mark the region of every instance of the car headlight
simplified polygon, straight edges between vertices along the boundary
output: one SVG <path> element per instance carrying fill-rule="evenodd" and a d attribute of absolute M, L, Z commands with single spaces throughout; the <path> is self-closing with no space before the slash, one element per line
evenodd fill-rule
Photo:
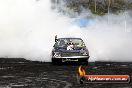
<path fill-rule="evenodd" d="M 83 55 L 88 55 L 86 51 L 81 54 Z"/>
<path fill-rule="evenodd" d="M 54 57 L 61 57 L 61 53 L 59 52 L 54 52 Z"/>
<path fill-rule="evenodd" d="M 87 55 L 89 54 L 85 51 L 87 50 L 81 49 L 80 53 L 83 55 Z"/>

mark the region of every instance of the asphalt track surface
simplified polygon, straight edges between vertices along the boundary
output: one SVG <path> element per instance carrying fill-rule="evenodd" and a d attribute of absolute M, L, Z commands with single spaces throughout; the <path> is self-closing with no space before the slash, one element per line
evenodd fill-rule
<path fill-rule="evenodd" d="M 15 63 L 0 63 L 0 88 L 132 88 L 132 84 L 131 80 L 130 83 L 110 84 L 106 83 L 86 84 L 79 84 L 77 78 L 78 66 L 79 68 L 80 64 L 71 64 L 53 65 L 51 63 L 37 62 L 17 63 L 19 62 Z M 83 65 L 83 66 L 85 69 L 87 74 L 120 74 L 128 74 L 132 79 L 132 62 L 121 62 L 123 63 L 115 62 L 91 62 L 87 65 Z"/>

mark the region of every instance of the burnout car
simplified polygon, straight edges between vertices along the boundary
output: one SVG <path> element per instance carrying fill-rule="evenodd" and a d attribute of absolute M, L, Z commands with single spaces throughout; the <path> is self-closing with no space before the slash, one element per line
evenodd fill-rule
<path fill-rule="evenodd" d="M 64 62 L 86 62 L 87 64 L 89 57 L 89 52 L 84 43 L 82 39 L 80 38 L 58 38 L 58 40 L 56 35 L 55 39 L 55 43 L 53 47 L 52 54 L 52 63 L 55 64 L 61 63 Z"/>

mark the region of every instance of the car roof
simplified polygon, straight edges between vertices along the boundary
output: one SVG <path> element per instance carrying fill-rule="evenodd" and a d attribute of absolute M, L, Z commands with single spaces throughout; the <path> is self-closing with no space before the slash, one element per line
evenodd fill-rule
<path fill-rule="evenodd" d="M 67 37 L 69 38 L 57 38 L 60 39 L 80 39 L 83 40 L 80 38 L 73 38 Z"/>

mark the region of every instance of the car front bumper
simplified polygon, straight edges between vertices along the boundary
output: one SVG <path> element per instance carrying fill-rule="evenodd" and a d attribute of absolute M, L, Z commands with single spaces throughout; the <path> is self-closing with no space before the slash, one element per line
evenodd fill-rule
<path fill-rule="evenodd" d="M 90 56 L 73 56 L 69 57 L 52 57 L 53 60 L 64 62 L 77 62 L 88 61 L 89 57 Z"/>

